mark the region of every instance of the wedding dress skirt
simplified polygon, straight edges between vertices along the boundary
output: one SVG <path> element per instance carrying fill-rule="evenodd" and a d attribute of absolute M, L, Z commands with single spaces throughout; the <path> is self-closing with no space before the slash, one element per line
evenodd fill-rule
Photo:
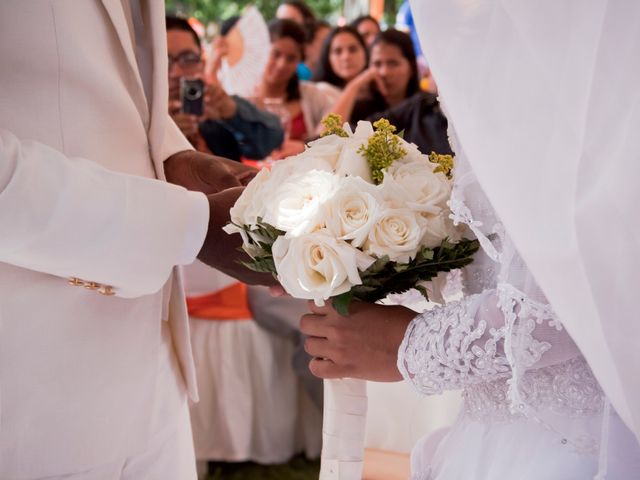
<path fill-rule="evenodd" d="M 595 478 L 602 462 L 606 462 L 606 478 L 610 480 L 629 480 L 640 478 L 640 453 L 634 437 L 615 412 L 611 411 L 603 422 L 604 407 L 601 392 L 584 359 L 578 357 L 562 364 L 527 372 L 522 380 L 521 388 L 526 391 L 527 414 L 510 412 L 507 397 L 508 386 L 506 379 L 475 385 L 463 391 L 464 403 L 458 420 L 442 438 L 425 437 L 418 442 L 412 454 L 412 480 L 582 480 Z M 602 427 L 609 431 L 603 437 Z"/>

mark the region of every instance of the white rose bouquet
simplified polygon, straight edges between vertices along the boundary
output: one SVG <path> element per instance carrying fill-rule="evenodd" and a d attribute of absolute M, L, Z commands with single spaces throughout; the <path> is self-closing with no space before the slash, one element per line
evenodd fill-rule
<path fill-rule="evenodd" d="M 313 300 L 319 305 L 330 299 L 339 313 L 346 314 L 350 302 L 355 299 L 371 302 L 414 288 L 427 297 L 426 283 L 441 273 L 462 267 L 471 262 L 478 247 L 477 241 L 461 239 L 449 217 L 451 156 L 431 154 L 427 156 L 395 134 L 395 129 L 385 118 L 374 123 L 360 122 L 354 132 L 336 116 L 331 115 L 323 121 L 327 132 L 319 139 L 310 143 L 303 153 L 275 163 L 271 170 L 262 170 L 247 187 L 230 212 L 231 222 L 226 228 L 227 233 L 242 234 L 244 250 L 253 258 L 245 266 L 257 271 L 274 273 L 285 290 L 294 297 Z M 325 382 L 325 404 L 321 479 L 361 479 L 366 405 L 366 382 L 358 380 L 345 379 Z"/>

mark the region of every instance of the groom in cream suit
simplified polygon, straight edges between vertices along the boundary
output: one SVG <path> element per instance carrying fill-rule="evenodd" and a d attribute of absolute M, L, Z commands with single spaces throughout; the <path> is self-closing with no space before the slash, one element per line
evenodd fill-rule
<path fill-rule="evenodd" d="M 235 276 L 233 248 L 220 231 L 228 215 L 228 209 L 242 189 L 237 188 L 249 174 L 236 164 L 195 153 L 167 115 L 167 61 L 163 0 L 1 0 L 0 11 L 0 479 L 122 479 L 185 480 L 196 478 L 186 397 L 197 398 L 181 280 L 174 266 L 193 262 L 195 256 Z M 210 195 L 193 192 L 160 180 L 166 180 Z"/>

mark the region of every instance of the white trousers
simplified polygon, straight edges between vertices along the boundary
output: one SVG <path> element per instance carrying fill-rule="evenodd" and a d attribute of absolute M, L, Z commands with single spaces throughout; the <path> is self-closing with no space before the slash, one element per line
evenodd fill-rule
<path fill-rule="evenodd" d="M 187 400 L 185 399 L 178 415 L 169 421 L 166 426 L 158 431 L 152 440 L 148 449 L 141 454 L 122 459 L 115 462 L 85 471 L 67 475 L 44 478 L 40 480 L 197 480 L 196 466 Z"/>

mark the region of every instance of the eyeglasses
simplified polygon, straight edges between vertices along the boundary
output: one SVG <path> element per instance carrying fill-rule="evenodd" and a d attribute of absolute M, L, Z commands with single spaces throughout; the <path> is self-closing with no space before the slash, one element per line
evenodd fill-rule
<path fill-rule="evenodd" d="M 189 68 L 193 68 L 200 64 L 201 60 L 200 54 L 192 51 L 188 51 L 180 54 L 174 57 L 168 54 L 168 65 L 169 69 L 175 64 L 179 65 L 182 68 L 188 69 Z"/>

